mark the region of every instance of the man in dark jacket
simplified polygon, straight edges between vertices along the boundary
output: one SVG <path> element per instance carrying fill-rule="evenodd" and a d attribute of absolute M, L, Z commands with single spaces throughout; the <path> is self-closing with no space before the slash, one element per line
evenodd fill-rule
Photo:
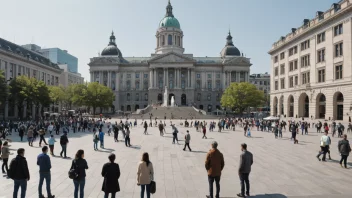
<path fill-rule="evenodd" d="M 21 198 L 25 198 L 26 196 L 27 182 L 28 181 L 30 180 L 30 176 L 27 162 L 25 157 L 24 156 L 25 151 L 22 147 L 17 150 L 17 154 L 16 158 L 12 159 L 11 163 L 10 164 L 10 169 L 8 175 L 10 178 L 14 180 L 14 187 L 13 198 L 17 198 L 18 191 L 21 186 Z"/>
<path fill-rule="evenodd" d="M 208 173 L 209 190 L 210 194 L 205 197 L 209 198 L 213 198 L 213 185 L 215 179 L 216 187 L 216 193 L 215 198 L 219 198 L 220 188 L 220 183 L 221 171 L 223 170 L 224 166 L 224 158 L 222 153 L 217 149 L 218 144 L 216 141 L 212 142 L 212 149 L 208 152 L 205 163 L 205 167 Z"/>
<path fill-rule="evenodd" d="M 61 158 L 63 153 L 64 154 L 64 158 L 67 158 L 66 152 L 67 148 L 67 143 L 69 142 L 67 137 L 67 133 L 65 130 L 64 134 L 60 137 L 60 144 L 62 148 L 62 152 L 61 150 L 60 154 Z"/>
<path fill-rule="evenodd" d="M 342 162 L 344 162 L 344 167 L 347 168 L 347 159 L 349 155 L 350 151 L 351 153 L 351 148 L 348 140 L 347 139 L 347 134 L 344 134 L 343 137 L 343 139 L 338 142 L 338 149 L 341 155 L 341 157 L 340 164 L 342 168 Z"/>
<path fill-rule="evenodd" d="M 51 182 L 51 172 L 50 174 L 51 164 L 50 157 L 47 155 L 48 149 L 47 145 L 42 148 L 42 152 L 37 158 L 37 164 L 39 167 L 39 172 L 40 176 L 38 189 L 39 197 L 41 198 L 45 198 L 43 194 L 42 193 L 42 186 L 45 178 L 46 182 L 46 186 L 48 197 L 49 198 L 54 198 L 55 196 L 51 194 L 50 184 Z"/>
<path fill-rule="evenodd" d="M 246 196 L 250 196 L 249 190 L 250 191 L 249 179 L 249 175 L 251 171 L 251 166 L 253 163 L 253 156 L 251 152 L 247 151 L 247 146 L 244 142 L 241 146 L 242 153 L 240 157 L 240 161 L 238 170 L 238 174 L 240 178 L 241 184 L 241 193 L 237 194 L 238 197 L 245 197 L 245 184 L 246 186 Z"/>

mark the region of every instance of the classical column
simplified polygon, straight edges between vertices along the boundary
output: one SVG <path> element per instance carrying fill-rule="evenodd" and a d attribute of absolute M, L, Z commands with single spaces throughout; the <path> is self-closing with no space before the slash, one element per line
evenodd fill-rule
<path fill-rule="evenodd" d="M 174 70 L 174 77 L 173 75 L 174 79 L 173 80 L 174 84 L 174 88 L 176 88 L 176 78 L 177 80 L 176 75 L 176 67 Z"/>
<path fill-rule="evenodd" d="M 153 70 L 151 69 L 149 73 L 149 87 L 152 88 L 153 86 Z"/>
<path fill-rule="evenodd" d="M 117 70 L 116 73 L 116 77 L 115 81 L 116 79 L 115 85 L 116 89 L 114 90 L 119 91 L 120 87 L 120 72 L 119 74 Z"/>
<path fill-rule="evenodd" d="M 236 75 L 237 82 L 240 82 L 240 71 L 238 71 L 237 70 Z"/>
<path fill-rule="evenodd" d="M 168 80 L 169 76 L 168 69 L 167 67 L 165 71 L 166 71 L 166 78 L 165 85 L 163 86 L 167 86 L 169 89 L 169 82 L 168 84 L 169 78 Z"/>
<path fill-rule="evenodd" d="M 191 88 L 193 88 L 194 90 L 195 86 L 195 72 L 193 68 L 191 71 L 191 78 L 192 80 L 192 76 L 194 80 L 191 82 Z"/>
<path fill-rule="evenodd" d="M 135 84 L 135 77 L 136 73 L 134 72 L 132 72 L 131 75 L 131 89 L 136 89 Z"/>
<path fill-rule="evenodd" d="M 190 70 L 188 67 L 187 72 L 187 81 L 186 88 L 189 88 L 190 78 Z"/>
<path fill-rule="evenodd" d="M 222 76 L 223 76 L 222 83 L 222 89 L 224 90 L 226 87 L 226 73 L 227 72 L 223 71 Z"/>
<path fill-rule="evenodd" d="M 99 71 L 99 83 L 102 84 L 103 84 L 103 71 Z"/>
<path fill-rule="evenodd" d="M 111 71 L 108 71 L 108 77 L 107 82 L 108 80 L 107 87 L 111 88 Z"/>

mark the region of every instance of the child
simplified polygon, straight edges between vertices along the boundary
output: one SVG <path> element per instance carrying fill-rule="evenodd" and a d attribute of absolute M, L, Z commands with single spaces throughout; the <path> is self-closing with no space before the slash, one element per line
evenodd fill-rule
<path fill-rule="evenodd" d="M 54 144 L 56 141 L 53 135 L 51 135 L 48 141 L 50 150 L 50 154 L 54 156 Z"/>
<path fill-rule="evenodd" d="M 250 127 L 248 127 L 247 133 L 247 137 L 251 137 Z"/>

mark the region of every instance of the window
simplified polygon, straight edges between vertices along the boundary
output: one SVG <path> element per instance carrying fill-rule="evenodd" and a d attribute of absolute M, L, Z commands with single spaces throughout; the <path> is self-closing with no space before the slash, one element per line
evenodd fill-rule
<path fill-rule="evenodd" d="M 196 78 L 200 78 L 200 74 L 198 72 L 196 76 L 198 77 Z"/>
<path fill-rule="evenodd" d="M 131 78 L 131 74 L 127 74 L 127 78 Z"/>
<path fill-rule="evenodd" d="M 131 82 L 128 80 L 126 83 L 126 87 L 129 91 L 131 88 Z"/>
<path fill-rule="evenodd" d="M 301 58 L 301 67 L 305 67 L 310 66 L 310 55 L 309 54 L 302 57 Z"/>
<path fill-rule="evenodd" d="M 136 73 L 135 76 L 135 78 L 139 78 L 140 75 L 138 74 L 140 73 Z"/>
<path fill-rule="evenodd" d="M 200 101 L 201 99 L 201 93 L 198 93 L 197 96 L 197 101 Z"/>
<path fill-rule="evenodd" d="M 289 88 L 292 88 L 294 85 L 294 77 L 292 76 L 290 77 L 289 78 Z"/>
<path fill-rule="evenodd" d="M 200 89 L 200 81 L 198 79 L 196 82 L 196 88 L 199 89 Z"/>
<path fill-rule="evenodd" d="M 295 76 L 295 85 L 298 85 L 298 76 Z"/>
<path fill-rule="evenodd" d="M 280 72 L 281 76 L 283 74 L 285 74 L 285 65 L 283 64 L 281 65 L 280 66 Z"/>
<path fill-rule="evenodd" d="M 310 72 L 305 72 L 307 73 L 303 73 L 302 76 L 302 84 L 305 84 L 310 83 Z"/>
<path fill-rule="evenodd" d="M 216 95 L 216 101 L 220 101 L 220 94 L 218 92 Z"/>
<path fill-rule="evenodd" d="M 259 84 L 262 85 L 262 81 L 259 81 Z"/>
<path fill-rule="evenodd" d="M 143 85 L 143 89 L 146 89 L 144 90 L 148 89 L 148 81 L 145 80 Z"/>
<path fill-rule="evenodd" d="M 275 76 L 278 76 L 278 67 L 276 67 L 275 70 Z"/>
<path fill-rule="evenodd" d="M 324 82 L 325 82 L 325 69 L 322 69 L 318 71 L 318 81 L 319 83 Z"/>
<path fill-rule="evenodd" d="M 307 40 L 301 43 L 301 51 L 305 50 L 306 49 L 310 48 L 310 40 Z"/>
<path fill-rule="evenodd" d="M 160 78 L 159 80 L 159 88 L 162 89 L 163 87 L 163 82 Z"/>
<path fill-rule="evenodd" d="M 211 101 L 211 95 L 212 94 L 208 93 L 207 98 L 208 101 Z"/>
<path fill-rule="evenodd" d="M 212 89 L 212 81 L 208 81 L 207 84 L 208 89 Z"/>
<path fill-rule="evenodd" d="M 283 78 L 281 79 L 280 80 L 280 87 L 281 89 L 285 89 L 285 79 Z"/>
<path fill-rule="evenodd" d="M 138 101 L 139 101 L 139 93 L 136 93 L 136 97 L 135 100 Z"/>
<path fill-rule="evenodd" d="M 295 46 L 289 49 L 289 56 L 291 56 L 297 53 L 297 46 Z"/>
<path fill-rule="evenodd" d="M 173 80 L 170 80 L 169 83 L 169 88 L 172 89 L 173 89 Z"/>
<path fill-rule="evenodd" d="M 145 101 L 148 101 L 148 93 L 145 93 L 144 97 Z"/>
<path fill-rule="evenodd" d="M 298 60 L 293 60 L 295 61 L 291 61 L 289 64 L 289 71 L 292 71 L 297 69 L 298 64 Z"/>
<path fill-rule="evenodd" d="M 184 89 L 185 89 L 185 80 L 182 80 L 181 83 L 181 88 Z"/>
<path fill-rule="evenodd" d="M 340 24 L 334 27 L 334 36 L 337 36 L 342 34 L 343 32 L 343 24 Z"/>
<path fill-rule="evenodd" d="M 219 89 L 220 89 L 220 81 L 216 81 L 216 88 Z"/>
<path fill-rule="evenodd" d="M 264 81 L 264 85 L 267 85 L 267 81 Z"/>
<path fill-rule="evenodd" d="M 289 64 L 289 71 L 293 71 L 294 69 L 294 61 L 291 61 Z"/>
<path fill-rule="evenodd" d="M 335 79 L 337 80 L 342 79 L 343 75 L 342 71 L 343 73 L 343 66 L 342 65 L 338 65 L 336 66 L 335 67 Z"/>
<path fill-rule="evenodd" d="M 216 78 L 220 78 L 220 73 L 217 73 L 216 76 Z"/>
<path fill-rule="evenodd" d="M 285 52 L 282 52 L 280 55 L 280 60 L 284 59 L 285 57 Z"/>
<path fill-rule="evenodd" d="M 180 45 L 181 47 L 180 43 L 180 36 L 176 37 L 178 38 L 177 42 L 179 47 Z"/>
<path fill-rule="evenodd" d="M 318 34 L 317 37 L 317 42 L 318 44 L 325 41 L 325 32 Z"/>
<path fill-rule="evenodd" d="M 144 74 L 144 78 L 148 78 L 148 74 Z"/>
<path fill-rule="evenodd" d="M 338 57 L 343 55 L 343 43 L 341 42 L 342 43 L 335 44 L 335 57 Z"/>
<path fill-rule="evenodd" d="M 172 45 L 172 35 L 168 35 L 168 45 Z"/>
<path fill-rule="evenodd" d="M 278 81 L 275 81 L 275 90 L 278 90 Z"/>
<path fill-rule="evenodd" d="M 213 76 L 210 74 L 208 74 L 208 78 L 211 78 Z"/>
<path fill-rule="evenodd" d="M 140 87 L 140 83 L 141 82 L 137 81 L 135 83 L 135 88 L 138 90 Z"/>
<path fill-rule="evenodd" d="M 319 63 L 320 62 L 324 62 L 325 60 L 325 49 L 322 49 L 317 51 L 319 52 L 317 53 L 318 55 L 317 59 L 318 58 L 317 62 Z"/>
<path fill-rule="evenodd" d="M 131 94 L 127 93 L 127 101 L 130 101 L 130 95 Z"/>
<path fill-rule="evenodd" d="M 166 45 L 165 44 L 165 36 L 163 34 L 161 38 L 162 40 L 161 44 L 162 42 L 162 46 Z"/>
<path fill-rule="evenodd" d="M 275 56 L 274 59 L 274 63 L 277 63 L 278 61 L 278 56 Z"/>

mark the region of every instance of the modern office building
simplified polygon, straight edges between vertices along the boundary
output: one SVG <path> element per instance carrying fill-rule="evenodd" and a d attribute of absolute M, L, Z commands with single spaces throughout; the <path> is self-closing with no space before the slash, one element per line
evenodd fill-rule
<path fill-rule="evenodd" d="M 25 48 L 1 38 L 0 39 L 0 69 L 5 71 L 5 77 L 9 84 L 11 79 L 13 79 L 21 75 L 26 75 L 29 77 L 33 77 L 45 82 L 48 85 L 59 85 L 59 78 L 62 72 L 62 71 L 57 64 L 53 63 L 47 58 L 36 52 Z M 6 101 L 5 103 L 0 105 L 0 117 L 5 119 L 10 118 L 18 118 L 18 109 L 16 104 L 15 106 L 15 101 Z M 32 110 L 25 104 L 23 104 L 23 117 L 27 117 L 32 116 L 34 119 L 36 115 L 34 104 Z"/>
<path fill-rule="evenodd" d="M 72 73 L 78 73 L 78 59 L 74 56 L 70 54 L 69 54 L 67 50 L 62 50 L 58 48 L 44 48 L 46 49 L 41 49 L 40 51 L 43 55 L 44 56 L 48 58 L 54 63 L 61 65 L 62 64 L 67 64 L 68 66 L 68 71 Z"/>
<path fill-rule="evenodd" d="M 116 39 L 113 33 L 110 37 L 110 41 L 107 47 L 102 51 L 101 56 L 91 58 L 89 65 L 90 66 L 91 82 L 98 82 L 111 88 L 114 92 L 116 96 L 113 109 L 124 111 L 134 111 L 152 104 L 161 104 L 164 96 L 165 86 L 168 90 L 167 100 L 170 105 L 171 96 L 174 96 L 175 103 L 180 106 L 192 106 L 209 111 L 214 111 L 217 107 L 219 110 L 221 96 L 225 88 L 232 82 L 248 82 L 251 64 L 250 59 L 243 56 L 239 49 L 234 46 L 230 32 L 226 39 L 225 45 L 223 49 L 219 49 L 220 57 L 194 57 L 193 54 L 186 54 L 183 41 L 183 31 L 179 22 L 173 14 L 173 8 L 170 1 L 166 8 L 166 14 L 159 23 L 156 33 L 156 44 L 155 53 L 148 57 L 123 57 L 115 42 Z"/>
<path fill-rule="evenodd" d="M 348 121 L 351 115 L 352 105 L 352 67 L 351 63 L 352 33 L 351 35 L 352 25 L 351 21 L 352 15 L 352 0 L 343 0 L 333 4 L 328 10 L 316 12 L 316 17 L 312 19 L 304 19 L 302 27 L 292 28 L 291 32 L 274 43 L 269 53 L 272 59 L 271 74 L 271 115 L 285 115 L 289 117 L 305 117 L 332 120 L 341 120 Z"/>

